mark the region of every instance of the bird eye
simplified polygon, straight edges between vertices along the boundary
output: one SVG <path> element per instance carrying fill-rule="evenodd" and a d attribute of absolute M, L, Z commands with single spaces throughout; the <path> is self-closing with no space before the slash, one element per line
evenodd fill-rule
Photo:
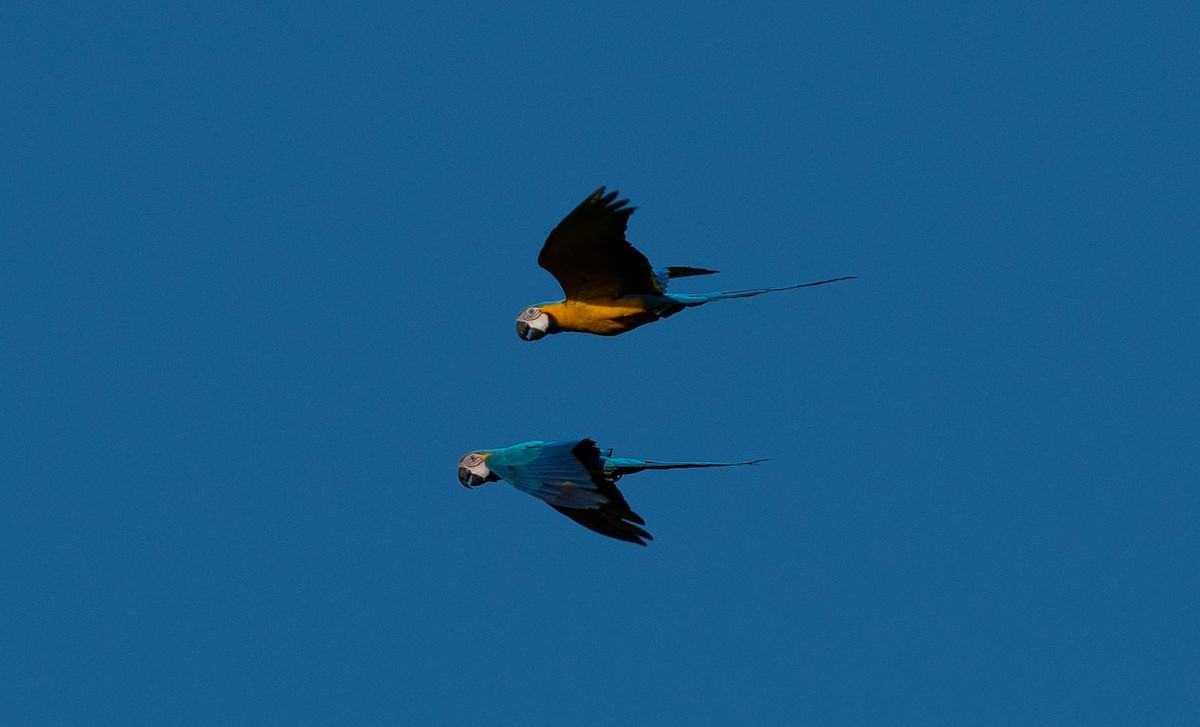
<path fill-rule="evenodd" d="M 523 319 L 530 320 L 536 318 L 540 312 L 537 308 L 533 307 L 529 307 L 523 311 L 520 317 Z"/>

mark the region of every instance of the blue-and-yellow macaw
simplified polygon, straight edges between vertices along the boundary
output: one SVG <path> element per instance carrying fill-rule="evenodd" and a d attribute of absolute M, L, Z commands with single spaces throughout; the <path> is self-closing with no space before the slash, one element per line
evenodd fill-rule
<path fill-rule="evenodd" d="M 537 340 L 549 334 L 572 331 L 608 336 L 617 335 L 692 307 L 715 301 L 756 296 L 765 293 L 814 286 L 854 278 L 850 276 L 771 288 L 737 291 L 689 294 L 667 293 L 667 283 L 670 278 L 710 274 L 718 271 L 691 267 L 652 268 L 647 259 L 624 238 L 628 220 L 635 208 L 626 206 L 629 200 L 617 200 L 618 192 L 607 193 L 602 186 L 564 218 L 550 234 L 538 257 L 538 264 L 552 274 L 563 288 L 565 300 L 530 306 L 520 313 L 516 322 L 517 333 L 525 341 Z"/>
<path fill-rule="evenodd" d="M 592 439 L 548 441 L 531 441 L 499 449 L 476 450 L 465 455 L 458 464 L 458 479 L 465 487 L 475 487 L 490 482 L 505 480 L 519 490 L 535 496 L 583 526 L 610 537 L 643 545 L 653 537 L 641 527 L 645 521 L 632 511 L 616 484 L 620 477 L 645 470 L 735 466 L 755 464 L 763 459 L 741 462 L 660 462 L 612 456 L 612 449 L 600 450 Z"/>

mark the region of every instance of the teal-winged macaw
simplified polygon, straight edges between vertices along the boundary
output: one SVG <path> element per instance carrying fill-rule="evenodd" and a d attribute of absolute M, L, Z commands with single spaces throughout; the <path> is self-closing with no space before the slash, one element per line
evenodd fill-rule
<path fill-rule="evenodd" d="M 649 469 L 700 468 L 751 465 L 765 460 L 738 462 L 661 462 L 612 456 L 612 449 L 601 451 L 593 440 L 531 441 L 504 448 L 471 451 L 458 463 L 458 479 L 468 488 L 503 480 L 520 490 L 540 499 L 583 526 L 610 537 L 643 545 L 653 537 L 642 528 L 644 520 L 632 511 L 615 483 L 623 476 Z"/>
<path fill-rule="evenodd" d="M 813 286 L 850 279 L 854 276 L 752 290 L 687 294 L 667 293 L 666 288 L 670 278 L 711 274 L 718 271 L 703 268 L 683 267 L 652 268 L 646 257 L 624 238 L 628 221 L 635 208 L 626 206 L 629 200 L 617 200 L 618 192 L 607 193 L 602 186 L 564 218 L 550 234 L 538 257 L 538 264 L 557 279 L 566 295 L 564 300 L 539 304 L 527 308 L 517 316 L 516 329 L 519 337 L 527 341 L 537 340 L 549 334 L 572 331 L 608 336 L 617 335 L 672 315 L 684 309 L 715 301 L 756 296 L 766 293 Z"/>

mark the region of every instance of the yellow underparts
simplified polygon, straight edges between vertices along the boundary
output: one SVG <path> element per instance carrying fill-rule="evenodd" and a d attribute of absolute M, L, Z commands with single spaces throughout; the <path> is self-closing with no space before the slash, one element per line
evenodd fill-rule
<path fill-rule="evenodd" d="M 618 299 L 579 301 L 571 300 L 541 306 L 541 310 L 553 316 L 561 330 L 589 333 L 608 336 L 617 335 L 658 319 L 659 316 L 647 309 L 645 301 L 635 297 L 625 297 Z"/>

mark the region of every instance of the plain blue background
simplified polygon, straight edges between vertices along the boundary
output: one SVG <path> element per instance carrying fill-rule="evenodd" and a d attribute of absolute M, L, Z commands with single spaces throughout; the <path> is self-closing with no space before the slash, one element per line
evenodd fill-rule
<path fill-rule="evenodd" d="M 357 4 L 303 2 L 235 8 L 184 3 L 6 5 L 0 12 L 0 618 L 0 722 L 7 724 L 1180 724 L 1200 721 L 1199 352 L 1200 11 L 1191 3 L 827 3 Z M 677 282 L 677 291 L 728 290 L 855 274 L 852 282 L 706 306 L 612 340 L 571 334 L 524 344 L 512 330 L 519 309 L 560 292 L 534 260 L 548 230 L 602 183 L 633 200 L 630 239 L 658 264 L 713 266 L 722 275 Z M 657 539 L 646 549 L 601 538 L 503 484 L 467 492 L 455 481 L 456 460 L 469 449 L 587 435 L 625 455 L 664 459 L 772 458 L 755 468 L 638 474 L 622 487 Z"/>

